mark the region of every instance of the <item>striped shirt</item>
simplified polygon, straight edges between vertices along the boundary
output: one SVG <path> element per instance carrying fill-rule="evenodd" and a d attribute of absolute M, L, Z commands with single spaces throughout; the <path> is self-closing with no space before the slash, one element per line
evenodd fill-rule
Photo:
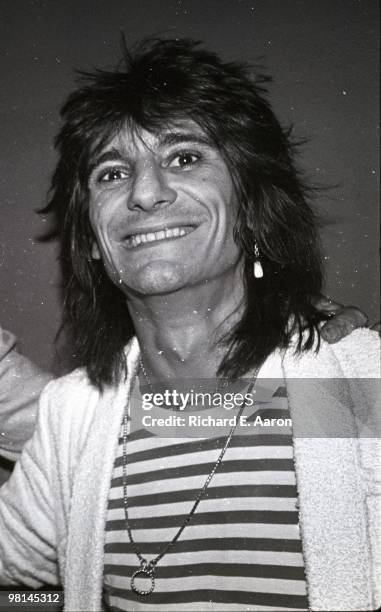
<path fill-rule="evenodd" d="M 292 428 L 288 426 L 273 428 L 247 426 L 236 429 L 225 455 L 195 513 L 178 540 L 157 564 L 154 591 L 145 597 L 131 591 L 131 575 L 141 567 L 127 533 L 123 502 L 122 469 L 123 440 L 121 432 L 109 496 L 105 540 L 104 583 L 104 604 L 108 610 L 161 611 L 170 612 L 211 610 L 216 611 L 254 610 L 258 611 L 307 610 L 308 606 L 297 506 L 297 494 L 293 459 Z M 155 558 L 173 538 L 184 521 L 218 458 L 227 434 L 201 438 L 163 438 L 144 427 L 129 434 L 127 446 L 127 486 L 130 524 L 134 540 L 139 551 L 148 561 Z M 245 408 L 246 421 L 253 426 L 257 416 L 267 419 L 289 417 L 285 387 L 271 390 L 270 402 Z M 201 415 L 206 416 L 211 409 L 205 409 Z M 142 579 L 139 587 L 148 588 Z"/>

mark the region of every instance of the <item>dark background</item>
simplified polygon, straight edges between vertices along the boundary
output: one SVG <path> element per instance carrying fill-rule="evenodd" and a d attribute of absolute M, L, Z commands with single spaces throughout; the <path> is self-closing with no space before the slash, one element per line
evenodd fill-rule
<path fill-rule="evenodd" d="M 22 350 L 42 366 L 63 370 L 53 348 L 53 340 L 60 321 L 59 278 L 55 246 L 36 241 L 47 223 L 33 212 L 44 203 L 55 159 L 52 143 L 58 124 L 58 108 L 73 85 L 73 68 L 111 67 L 118 61 L 120 32 L 124 30 L 128 43 L 147 35 L 178 37 L 187 36 L 205 41 L 208 47 L 231 59 L 260 60 L 275 80 L 269 91 L 275 109 L 285 124 L 295 123 L 296 135 L 309 138 L 300 160 L 313 182 L 337 186 L 319 198 L 319 208 L 332 221 L 323 231 L 327 271 L 327 292 L 340 301 L 365 308 L 372 321 L 379 317 L 378 258 L 378 54 L 378 0 L 4 0 L 0 3 L 0 124 L 1 142 L 0 165 L 0 324 L 18 335 Z"/>

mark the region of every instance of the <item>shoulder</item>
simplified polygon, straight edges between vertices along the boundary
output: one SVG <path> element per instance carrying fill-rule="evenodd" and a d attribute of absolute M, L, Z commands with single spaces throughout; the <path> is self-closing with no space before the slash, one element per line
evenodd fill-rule
<path fill-rule="evenodd" d="M 300 353 L 296 352 L 297 336 L 293 340 L 291 346 L 284 352 L 282 360 L 286 376 L 297 378 L 369 378 L 380 378 L 380 341 L 377 332 L 366 329 L 357 329 L 337 343 L 331 344 L 321 339 L 319 348 L 316 344 L 312 349 Z"/>
<path fill-rule="evenodd" d="M 100 392 L 90 382 L 84 368 L 79 368 L 69 374 L 49 382 L 44 389 L 41 395 L 40 400 L 39 413 L 40 419 L 47 419 L 51 425 L 55 424 L 61 426 L 65 423 L 72 421 L 79 423 L 87 420 L 89 416 L 93 414 L 101 396 Z"/>
<path fill-rule="evenodd" d="M 45 388 L 41 395 L 40 404 L 40 411 L 46 411 L 58 418 L 67 418 L 82 419 L 83 415 L 94 414 L 97 410 L 113 403 L 119 394 L 125 395 L 128 385 L 128 381 L 131 377 L 131 372 L 136 371 L 139 353 L 139 346 L 136 338 L 133 338 L 125 348 L 125 354 L 127 369 L 127 380 L 122 380 L 116 385 L 105 386 L 102 392 L 90 382 L 87 372 L 85 368 L 79 368 L 73 371 L 69 374 L 51 381 Z"/>
<path fill-rule="evenodd" d="M 377 332 L 365 328 L 357 329 L 337 343 L 328 345 L 338 360 L 345 375 L 349 377 L 366 378 L 380 378 L 380 349 L 381 345 L 380 338 Z"/>
<path fill-rule="evenodd" d="M 77 368 L 68 374 L 53 380 L 45 387 L 42 395 L 51 397 L 52 396 L 59 400 L 59 399 L 63 400 L 68 394 L 76 393 L 82 395 L 86 395 L 96 390 L 91 384 L 88 378 L 85 368 Z"/>
<path fill-rule="evenodd" d="M 317 424 L 323 433 L 329 437 L 343 437 L 343 431 L 346 437 L 370 436 L 380 429 L 379 403 L 380 387 L 380 341 L 377 333 L 360 328 L 336 344 L 330 344 L 322 339 L 318 351 L 316 345 L 313 349 L 296 354 L 294 346 L 286 350 L 283 357 L 283 367 L 290 404 L 294 406 L 292 422 L 301 424 L 304 437 L 306 423 Z M 311 416 L 306 421 L 306 414 Z"/>

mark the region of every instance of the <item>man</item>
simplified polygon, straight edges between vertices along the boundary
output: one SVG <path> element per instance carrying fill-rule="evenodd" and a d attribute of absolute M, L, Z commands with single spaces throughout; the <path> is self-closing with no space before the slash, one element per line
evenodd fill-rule
<path fill-rule="evenodd" d="M 359 438 L 359 429 L 369 431 L 374 415 L 374 387 L 365 380 L 376 377 L 379 358 L 377 336 L 361 329 L 332 347 L 319 337 L 320 314 L 311 305 L 311 296 L 321 293 L 322 274 L 314 217 L 306 200 L 306 191 L 294 167 L 291 144 L 263 96 L 263 83 L 252 81 L 243 65 L 228 64 L 189 41 L 155 41 L 125 56 L 125 67 L 117 71 L 89 74 L 63 107 L 64 124 L 57 139 L 59 155 L 48 210 L 55 213 L 61 241 L 65 291 L 65 321 L 71 329 L 77 355 L 84 367 L 48 385 L 42 396 L 36 430 L 1 493 L 0 575 L 3 583 L 22 583 L 37 587 L 44 583 L 65 585 L 65 609 L 188 610 L 375 609 L 381 601 L 377 589 L 377 445 Z M 239 409 L 230 429 L 192 437 L 161 435 L 140 416 L 147 388 L 161 422 L 166 423 L 168 403 L 177 408 L 177 386 L 189 393 L 175 423 L 191 415 L 190 388 L 199 381 L 211 404 L 195 406 L 194 417 L 217 423 L 212 400 L 234 387 Z M 240 423 L 257 421 L 257 410 L 248 410 L 257 378 L 262 385 L 262 416 L 282 415 L 282 433 L 266 436 Z M 156 382 L 163 381 L 171 398 L 163 407 Z M 322 393 L 316 378 L 333 380 Z M 312 379 L 313 385 L 299 385 L 299 378 Z M 305 430 L 306 416 L 317 428 Z"/>

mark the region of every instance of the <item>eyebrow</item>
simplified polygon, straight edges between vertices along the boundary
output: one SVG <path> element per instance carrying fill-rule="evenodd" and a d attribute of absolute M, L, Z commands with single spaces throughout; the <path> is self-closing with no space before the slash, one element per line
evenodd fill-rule
<path fill-rule="evenodd" d="M 159 146 L 168 146 L 177 144 L 181 144 L 185 142 L 189 142 L 209 146 L 213 146 L 212 140 L 208 136 L 191 132 L 178 132 L 180 131 L 173 132 L 169 131 L 158 135 L 158 142 Z"/>
<path fill-rule="evenodd" d="M 123 157 L 120 151 L 114 147 L 99 155 L 94 161 L 94 162 L 90 164 L 88 173 L 89 177 L 93 171 L 100 165 L 103 163 L 115 161 L 122 161 Z"/>

